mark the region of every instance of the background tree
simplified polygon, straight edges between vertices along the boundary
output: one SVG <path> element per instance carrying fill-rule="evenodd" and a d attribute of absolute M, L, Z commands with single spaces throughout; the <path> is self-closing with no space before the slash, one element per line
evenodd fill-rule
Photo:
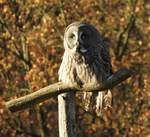
<path fill-rule="evenodd" d="M 58 136 L 57 111 L 57 99 L 51 99 L 41 104 L 34 109 L 22 111 L 18 113 L 12 114 L 4 109 L 4 101 L 27 94 L 57 81 L 57 73 L 63 52 L 62 41 L 64 29 L 67 25 L 77 20 L 86 22 L 92 24 L 98 28 L 110 46 L 110 50 L 114 71 L 117 70 L 123 66 L 132 67 L 136 74 L 125 82 L 114 89 L 114 103 L 112 113 L 107 112 L 102 120 L 90 113 L 85 113 L 80 104 L 77 104 L 76 111 L 77 109 L 78 136 L 84 137 L 87 136 L 120 136 L 148 136 L 150 133 L 149 100 L 150 94 L 149 92 L 150 86 L 150 66 L 149 62 L 150 54 L 150 26 L 149 28 L 150 19 L 149 15 L 150 5 L 149 1 L 143 0 L 133 1 L 135 0 L 96 0 L 67 0 L 63 1 L 59 0 L 5 0 L 1 0 L 0 3 L 0 83 L 0 124 L 0 136 L 14 137 L 47 136 L 54 137 Z M 81 100 L 79 94 L 77 94 L 77 103 Z M 123 90 L 125 92 L 118 92 Z"/>

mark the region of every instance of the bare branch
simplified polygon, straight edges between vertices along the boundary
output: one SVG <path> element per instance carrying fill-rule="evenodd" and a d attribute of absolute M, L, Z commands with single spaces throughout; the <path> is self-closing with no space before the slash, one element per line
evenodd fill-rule
<path fill-rule="evenodd" d="M 128 48 L 128 44 L 129 36 L 132 30 L 136 20 L 136 15 L 135 10 L 137 2 L 137 0 L 135 0 L 132 4 L 132 9 L 131 14 L 128 18 L 128 23 L 127 23 L 125 28 L 120 32 L 118 36 L 118 40 L 115 50 L 116 59 L 120 61 L 121 61 L 122 58 Z"/>
<path fill-rule="evenodd" d="M 6 47 L 8 46 L 1 46 L 0 48 L 1 48 L 8 51 L 12 53 L 18 58 L 24 62 L 25 64 L 29 66 L 30 69 L 32 65 L 32 64 L 30 60 L 25 58 L 21 50 L 19 50 L 19 48 L 17 46 L 16 41 L 12 39 L 13 35 L 9 28 L 9 27 L 4 20 L 0 17 L 0 23 L 4 28 L 4 29 L 9 35 L 8 41 L 9 40 L 11 40 L 13 44 L 15 51 L 14 51 L 10 49 Z M 26 43 L 21 43 L 22 45 Z M 23 40 L 22 42 L 24 42 Z"/>
<path fill-rule="evenodd" d="M 115 50 L 116 58 L 116 59 L 120 61 L 122 58 L 127 49 L 129 37 L 129 35 L 132 29 L 135 22 L 135 15 L 132 14 L 129 20 L 129 22 L 126 27 L 119 35 L 119 39 Z"/>
<path fill-rule="evenodd" d="M 74 85 L 67 85 L 61 82 L 60 82 L 50 85 L 35 92 L 19 98 L 18 99 L 14 99 L 10 101 L 6 102 L 6 107 L 13 112 L 14 112 L 27 108 L 31 106 L 39 103 L 43 101 L 52 97 L 57 97 L 59 94 L 71 91 L 78 91 L 83 92 L 81 91 L 92 92 L 102 91 L 108 89 L 109 89 L 120 83 L 128 78 L 132 75 L 132 72 L 129 70 L 125 68 L 122 68 L 111 76 L 101 85 L 86 85 L 83 87 L 82 88 Z"/>

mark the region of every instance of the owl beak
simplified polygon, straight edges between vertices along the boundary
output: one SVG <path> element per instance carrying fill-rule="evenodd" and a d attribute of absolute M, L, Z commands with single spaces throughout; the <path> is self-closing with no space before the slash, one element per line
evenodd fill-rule
<path fill-rule="evenodd" d="M 73 33 L 76 35 L 76 39 L 74 45 L 75 43 L 75 49 L 73 49 L 80 53 L 86 53 L 87 51 L 87 49 L 85 49 L 80 38 L 79 38 L 77 33 Z"/>
<path fill-rule="evenodd" d="M 81 44 L 78 40 L 76 43 L 76 50 L 81 53 L 86 53 L 87 51 L 88 50 L 84 48 L 83 44 Z"/>
<path fill-rule="evenodd" d="M 87 49 L 83 48 L 80 49 L 81 53 L 86 53 L 87 51 Z"/>

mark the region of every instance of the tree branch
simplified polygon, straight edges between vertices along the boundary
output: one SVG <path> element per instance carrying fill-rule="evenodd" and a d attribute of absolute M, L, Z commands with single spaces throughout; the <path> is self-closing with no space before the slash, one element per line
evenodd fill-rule
<path fill-rule="evenodd" d="M 128 23 L 127 23 L 125 28 L 120 32 L 118 36 L 118 40 L 115 50 L 116 59 L 119 61 L 121 61 L 122 58 L 126 51 L 127 51 L 128 47 L 129 36 L 134 26 L 136 19 L 136 14 L 135 10 L 137 5 L 137 1 L 139 0 L 134 0 L 134 1 L 130 3 L 132 3 L 132 7 L 131 14 L 128 18 Z"/>
<path fill-rule="evenodd" d="M 61 82 L 56 83 L 43 88 L 35 92 L 19 98 L 11 100 L 11 101 L 6 102 L 6 106 L 10 111 L 15 112 L 29 107 L 33 105 L 37 104 L 46 100 L 52 97 L 57 97 L 59 94 L 71 91 L 78 91 L 83 92 L 81 91 L 92 92 L 102 91 L 108 89 L 109 89 L 115 86 L 128 78 L 132 75 L 132 71 L 128 69 L 124 68 L 122 68 L 111 76 L 101 85 L 85 85 L 84 87 L 80 87 L 73 85 L 67 85 Z"/>
<path fill-rule="evenodd" d="M 7 45 L 3 46 L 0 47 L 1 48 L 10 52 L 15 55 L 15 56 L 21 60 L 27 65 L 28 65 L 30 69 L 32 65 L 32 64 L 30 60 L 25 58 L 24 57 L 22 51 L 18 49 L 20 48 L 17 47 L 17 44 L 15 40 L 11 38 L 13 37 L 13 35 L 10 29 L 9 30 L 9 25 L 7 25 L 7 24 L 0 16 L 0 23 L 3 27 L 6 33 L 7 32 L 9 35 L 9 39 L 8 37 L 7 41 L 11 40 L 13 44 L 15 51 L 11 50 L 12 49 L 7 48 Z M 6 41 L 7 40 L 4 40 L 1 38 L 3 41 L 4 44 Z M 21 43 L 22 45 L 26 43 Z M 24 42 L 23 40 L 22 42 Z"/>

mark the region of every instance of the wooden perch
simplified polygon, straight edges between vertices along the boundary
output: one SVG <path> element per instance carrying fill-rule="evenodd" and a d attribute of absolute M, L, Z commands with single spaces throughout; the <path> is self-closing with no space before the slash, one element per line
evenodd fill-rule
<path fill-rule="evenodd" d="M 83 92 L 81 91 L 91 92 L 95 92 L 104 90 L 109 89 L 120 83 L 128 78 L 132 75 L 132 72 L 129 70 L 125 68 L 123 68 L 119 70 L 107 79 L 103 84 L 104 85 L 86 85 L 83 87 L 82 88 L 74 85 L 67 85 L 61 82 L 56 83 L 43 88 L 37 91 L 22 97 L 6 102 L 6 106 L 10 111 L 15 112 L 23 109 L 28 108 L 33 105 L 37 104 L 44 101 L 44 100 L 48 99 L 52 97 L 57 97 L 59 94 L 71 91 L 78 91 Z"/>

